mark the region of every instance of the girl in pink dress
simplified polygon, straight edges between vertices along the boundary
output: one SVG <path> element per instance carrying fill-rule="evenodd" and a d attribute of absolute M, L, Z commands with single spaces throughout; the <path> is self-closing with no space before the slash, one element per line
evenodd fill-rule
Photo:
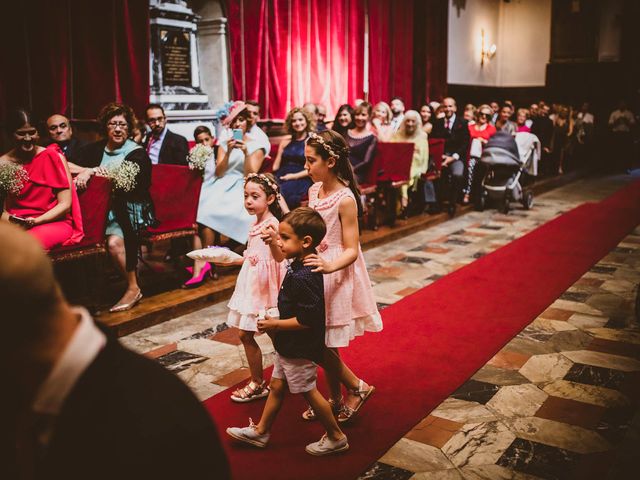
<path fill-rule="evenodd" d="M 351 340 L 367 331 L 377 332 L 382 330 L 382 321 L 377 308 L 359 241 L 358 218 L 362 213 L 360 196 L 349 159 L 349 148 L 342 136 L 332 131 L 324 131 L 319 134 L 311 133 L 305 149 L 306 167 L 315 183 L 309 190 L 309 205 L 321 214 L 326 224 L 327 234 L 318 249 L 318 254 L 307 257 L 304 264 L 315 266 L 316 270 L 324 273 L 325 306 L 326 310 L 326 328 L 325 341 L 328 348 L 322 366 L 326 371 L 331 397 L 330 401 L 339 412 L 338 421 L 343 422 L 350 420 L 359 410 L 375 389 L 356 376 L 340 358 L 338 348 L 347 346 Z M 302 415 L 306 419 L 314 419 L 314 413 L 310 408 Z M 347 397 L 343 400 L 340 383 L 347 389 Z"/>
<path fill-rule="evenodd" d="M 245 349 L 251 375 L 251 380 L 246 386 L 233 392 L 231 399 L 237 402 L 246 402 L 266 397 L 269 392 L 263 378 L 262 352 L 254 337 L 257 331 L 257 323 L 259 315 L 269 308 L 276 307 L 280 285 L 284 276 L 282 265 L 283 256 L 276 242 L 272 242 L 271 232 L 278 232 L 279 219 L 283 216 L 278 201 L 279 191 L 275 178 L 269 174 L 250 174 L 245 178 L 244 195 L 244 205 L 248 213 L 256 216 L 256 221 L 250 230 L 241 270 L 237 279 L 235 290 L 228 304 L 230 310 L 227 321 L 228 325 L 239 329 L 239 337 Z"/>

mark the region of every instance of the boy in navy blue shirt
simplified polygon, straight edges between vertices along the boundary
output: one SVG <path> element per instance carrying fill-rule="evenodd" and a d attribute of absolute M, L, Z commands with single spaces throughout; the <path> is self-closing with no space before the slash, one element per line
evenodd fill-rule
<path fill-rule="evenodd" d="M 260 422 L 256 425 L 251 422 L 248 427 L 230 427 L 226 432 L 235 439 L 260 447 L 265 447 L 269 441 L 271 427 L 280 408 L 287 388 L 293 393 L 301 393 L 312 408 L 327 432 L 319 441 L 307 445 L 306 452 L 318 456 L 340 452 L 349 449 L 347 438 L 338 426 L 329 404 L 316 388 L 317 368 L 316 362 L 322 361 L 325 345 L 325 319 L 323 273 L 313 271 L 314 267 L 302 265 L 304 258 L 313 253 L 326 234 L 326 227 L 320 214 L 307 206 L 290 212 L 281 221 L 279 227 L 279 246 L 285 257 L 290 261 L 278 298 L 279 319 L 268 317 L 257 322 L 259 330 L 270 334 L 276 351 L 273 373 L 270 384 L 270 392 Z"/>

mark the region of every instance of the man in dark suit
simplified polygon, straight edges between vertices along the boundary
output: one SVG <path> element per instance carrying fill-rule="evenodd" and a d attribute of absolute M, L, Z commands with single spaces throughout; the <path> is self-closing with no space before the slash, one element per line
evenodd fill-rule
<path fill-rule="evenodd" d="M 60 114 L 54 114 L 47 119 L 46 124 L 50 140 L 48 144 L 55 143 L 58 145 L 69 162 L 77 163 L 77 152 L 85 143 L 73 136 L 73 129 L 68 118 Z"/>
<path fill-rule="evenodd" d="M 190 390 L 175 376 L 156 363 L 126 349 L 103 327 L 96 325 L 86 310 L 69 306 L 55 280 L 51 263 L 38 243 L 31 235 L 10 224 L 0 224 L 0 300 L 7 323 L 5 334 L 10 335 L 11 341 L 0 353 L 0 369 L 5 393 L 0 397 L 0 415 L 3 427 L 0 433 L 0 472 L 0 478 L 55 479 L 86 479 L 199 478 L 230 479 L 228 464 L 212 419 Z"/>
<path fill-rule="evenodd" d="M 143 145 L 152 161 L 152 164 L 162 164 L 187 165 L 188 143 L 185 137 L 174 133 L 169 130 L 166 125 L 166 118 L 164 110 L 162 106 L 158 104 L 150 104 L 145 108 L 146 123 L 151 128 L 151 132 L 147 135 Z"/>
<path fill-rule="evenodd" d="M 452 178 L 452 183 L 449 195 L 449 199 L 448 212 L 450 216 L 454 215 L 457 200 L 461 192 L 464 181 L 464 174 L 470 142 L 470 135 L 467 121 L 456 115 L 457 107 L 454 98 L 448 97 L 443 100 L 445 118 L 440 118 L 435 120 L 432 132 L 432 138 L 445 138 L 445 145 L 442 166 L 444 168 L 448 168 Z"/>

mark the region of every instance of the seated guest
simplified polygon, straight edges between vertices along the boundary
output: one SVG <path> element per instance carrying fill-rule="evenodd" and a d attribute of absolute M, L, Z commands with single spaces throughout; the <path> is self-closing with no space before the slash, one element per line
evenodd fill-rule
<path fill-rule="evenodd" d="M 556 110 L 557 114 L 553 122 L 553 131 L 551 139 L 551 175 L 563 174 L 567 166 L 571 152 L 572 146 L 571 138 L 573 134 L 573 124 L 572 113 L 569 107 L 562 105 L 558 105 Z"/>
<path fill-rule="evenodd" d="M 476 113 L 476 109 L 475 105 L 471 104 L 467 104 L 464 109 L 463 118 L 468 121 L 468 125 L 472 125 L 475 123 Z"/>
<path fill-rule="evenodd" d="M 6 123 L 7 133 L 13 136 L 14 148 L 0 157 L 0 168 L 16 168 L 15 189 L 4 192 L 0 191 L 0 196 L 6 195 L 1 218 L 21 226 L 37 239 L 46 251 L 58 246 L 76 244 L 83 238 L 82 221 L 78 200 L 67 163 L 58 145 L 54 143 L 46 148 L 36 145 L 39 137 L 34 121 L 29 112 L 19 109 L 11 113 Z"/>
<path fill-rule="evenodd" d="M 490 104 L 489 104 L 492 110 L 493 114 L 490 123 L 494 125 L 495 125 L 497 121 L 499 116 L 500 106 L 498 102 L 496 101 L 491 101 Z"/>
<path fill-rule="evenodd" d="M 311 102 L 308 102 L 303 105 L 302 109 L 306 112 L 308 116 L 311 120 L 312 131 L 320 131 L 320 127 L 318 123 L 319 118 L 318 117 L 318 108 L 316 104 Z M 324 128 L 326 131 L 326 126 Z"/>
<path fill-rule="evenodd" d="M 62 152 L 65 156 L 68 162 L 76 163 L 76 156 L 79 149 L 87 143 L 80 140 L 73 135 L 73 129 L 68 118 L 59 114 L 54 114 L 47 119 L 47 128 L 51 142 L 56 143 L 60 148 Z"/>
<path fill-rule="evenodd" d="M 458 196 L 461 192 L 463 184 L 464 164 L 465 164 L 470 143 L 470 136 L 467 122 L 456 114 L 457 108 L 455 99 L 448 97 L 443 100 L 444 118 L 438 119 L 434 122 L 432 137 L 445 139 L 445 143 L 442 167 L 448 169 L 452 178 L 452 184 L 450 189 L 449 198 L 448 212 L 451 217 L 455 214 L 455 208 Z"/>
<path fill-rule="evenodd" d="M 247 100 L 245 103 L 249 116 L 247 120 L 248 124 L 248 134 L 252 142 L 258 142 L 260 150 L 261 148 L 265 156 L 269 154 L 271 149 L 270 141 L 267 135 L 258 124 L 260 117 L 260 106 L 258 102 L 254 100 Z M 226 134 L 230 136 L 230 129 L 226 129 Z M 260 170 L 261 164 L 257 169 Z M 225 140 L 221 138 L 220 141 Z"/>
<path fill-rule="evenodd" d="M 199 205 L 207 205 L 214 201 L 215 189 L 213 186 L 215 183 L 215 171 L 216 165 L 213 150 L 215 143 L 215 139 L 208 127 L 201 125 L 194 130 L 194 137 L 195 143 L 210 147 L 212 150 L 212 154 L 206 162 L 204 172 L 204 176 L 199 198 Z M 220 243 L 220 239 L 219 234 L 210 228 L 202 224 L 198 224 L 198 235 L 193 235 L 193 249 L 197 250 Z M 203 268 L 206 262 L 200 262 L 197 274 L 183 284 L 183 289 L 196 288 L 204 283 L 206 275 L 210 270 L 206 269 L 203 275 Z M 194 273 L 195 268 L 191 268 L 189 272 Z"/>
<path fill-rule="evenodd" d="M 137 280 L 136 269 L 138 259 L 139 235 L 156 222 L 149 190 L 151 183 L 151 162 L 144 148 L 129 138 L 129 134 L 136 122 L 132 109 L 125 104 L 111 103 L 103 107 L 97 119 L 107 139 L 84 147 L 79 154 L 81 166 L 92 169 L 99 176 L 113 176 L 126 161 L 137 165 L 138 172 L 128 190 L 114 188 L 112 195 L 112 206 L 108 215 L 106 233 L 109 253 L 127 280 L 127 289 L 122 297 L 109 311 L 116 312 L 130 309 L 140 301 L 142 294 Z"/>
<path fill-rule="evenodd" d="M 408 193 L 410 188 L 414 192 L 418 187 L 421 176 L 427 172 L 429 161 L 429 154 L 427 134 L 422 129 L 422 123 L 420 115 L 417 111 L 409 110 L 405 114 L 399 129 L 393 137 L 391 142 L 408 142 L 414 144 L 414 152 L 411 165 L 409 186 L 402 186 L 401 202 L 403 209 L 407 208 L 409 197 Z"/>
<path fill-rule="evenodd" d="M 482 151 L 482 147 L 486 144 L 490 137 L 496 133 L 496 127 L 490 123 L 493 112 L 489 105 L 485 104 L 478 108 L 477 120 L 473 125 L 469 125 L 469 129 L 471 141 L 470 155 L 467 172 L 467 182 L 463 192 L 464 194 L 463 203 L 468 205 L 474 183 L 477 164 L 479 160 Z"/>
<path fill-rule="evenodd" d="M 166 117 L 165 112 L 162 106 L 158 104 L 150 104 L 145 108 L 146 122 L 151 131 L 143 143 L 152 164 L 162 164 L 187 165 L 188 143 L 185 137 L 174 133 L 169 130 L 166 125 Z"/>
<path fill-rule="evenodd" d="M 144 139 L 146 132 L 146 125 L 142 120 L 138 120 L 132 130 L 130 137 L 134 142 L 140 145 L 143 145 Z"/>
<path fill-rule="evenodd" d="M 232 246 L 241 245 L 247 243 L 250 227 L 256 219 L 244 208 L 244 177 L 250 173 L 257 173 L 265 156 L 261 141 L 252 139 L 248 132 L 250 114 L 244 102 L 236 100 L 224 122 L 233 130 L 242 130 L 242 140 L 227 136 L 220 139 L 215 165 L 214 174 L 206 188 L 207 194 L 200 197 L 197 216 L 197 223 L 229 238 Z M 194 264 L 192 280 L 199 284 L 211 271 L 211 264 L 198 260 Z"/>
<path fill-rule="evenodd" d="M 432 131 L 433 127 L 432 120 L 434 117 L 434 111 L 430 104 L 423 104 L 420 109 L 420 114 L 422 122 L 422 128 L 424 132 L 428 135 L 430 135 Z"/>
<path fill-rule="evenodd" d="M 348 104 L 344 104 L 339 107 L 337 112 L 331 129 L 339 133 L 345 138 L 348 130 L 354 127 L 353 118 L 354 120 L 354 109 Z"/>
<path fill-rule="evenodd" d="M 0 300 L 4 318 L 13 319 L 4 325 L 4 334 L 12 338 L 0 353 L 1 371 L 6 391 L 2 414 L 3 421 L 2 448 L 5 460 L 0 466 L 0 477 L 6 479 L 27 479 L 103 480 L 120 478 L 204 478 L 230 479 L 228 464 L 211 417 L 186 385 L 157 363 L 125 349 L 107 329 L 96 324 L 84 308 L 69 306 L 55 278 L 52 266 L 35 240 L 14 226 L 2 224 L 0 228 Z"/>
<path fill-rule="evenodd" d="M 293 210 L 301 205 L 301 201 L 306 200 L 308 189 L 313 184 L 305 167 L 305 145 L 308 134 L 311 130 L 311 122 L 306 111 L 297 107 L 289 111 L 285 120 L 285 127 L 289 136 L 281 141 L 273 166 L 273 171 L 278 181 L 282 195 L 289 209 Z"/>
<path fill-rule="evenodd" d="M 371 123 L 373 131 L 379 141 L 389 141 L 395 132 L 395 128 L 391 126 L 391 122 L 393 115 L 389 105 L 385 102 L 379 102 L 374 108 Z"/>
<path fill-rule="evenodd" d="M 328 129 L 327 125 L 325 124 L 326 112 L 326 108 L 325 106 L 321 104 L 317 104 L 317 130 L 318 132 L 323 131 Z"/>
<path fill-rule="evenodd" d="M 398 130 L 403 119 L 405 110 L 405 106 L 404 102 L 401 97 L 393 97 L 390 103 L 390 108 L 392 113 L 392 117 L 390 123 L 394 133 Z"/>
<path fill-rule="evenodd" d="M 529 132 L 532 130 L 528 124 L 529 120 L 529 110 L 525 108 L 520 108 L 517 110 L 516 121 L 516 133 L 523 132 Z"/>
<path fill-rule="evenodd" d="M 533 120 L 531 128 L 531 133 L 537 136 L 540 142 L 542 148 L 540 164 L 540 175 L 548 175 L 552 173 L 551 158 L 551 141 L 553 134 L 553 123 L 548 117 L 549 108 L 543 101 L 540 101 L 537 115 Z"/>
<path fill-rule="evenodd" d="M 355 108 L 354 117 L 354 128 L 347 131 L 346 139 L 350 148 L 349 159 L 359 184 L 365 183 L 369 175 L 369 170 L 373 162 L 377 140 L 370 125 L 372 109 L 370 102 L 363 102 Z"/>
<path fill-rule="evenodd" d="M 511 121 L 510 118 L 512 114 L 512 110 L 510 106 L 505 104 L 500 109 L 498 118 L 495 123 L 496 130 L 504 131 L 510 134 L 515 135 L 517 128 L 515 122 Z"/>

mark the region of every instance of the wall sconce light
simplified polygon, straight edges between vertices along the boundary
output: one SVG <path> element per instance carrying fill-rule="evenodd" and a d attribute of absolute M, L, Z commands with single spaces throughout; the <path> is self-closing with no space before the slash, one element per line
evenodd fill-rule
<path fill-rule="evenodd" d="M 481 67 L 483 67 L 486 60 L 490 60 L 495 55 L 497 48 L 495 44 L 492 44 L 488 49 L 485 43 L 485 34 L 484 29 L 481 29 Z"/>

